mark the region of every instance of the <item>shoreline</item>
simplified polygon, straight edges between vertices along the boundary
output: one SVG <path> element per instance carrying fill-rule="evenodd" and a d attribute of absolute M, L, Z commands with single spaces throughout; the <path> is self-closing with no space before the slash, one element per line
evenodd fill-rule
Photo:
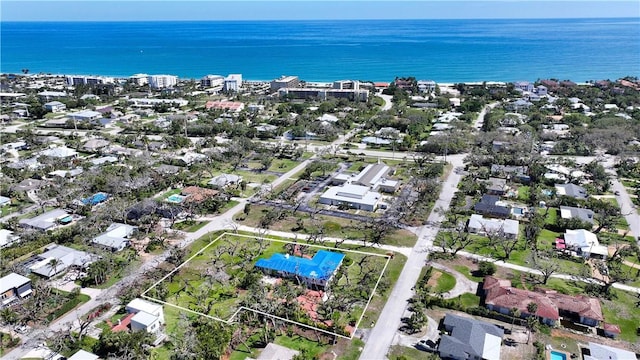
<path fill-rule="evenodd" d="M 128 80 L 133 74 L 126 76 L 98 74 L 59 73 L 37 72 L 30 72 L 26 74 L 19 72 L 21 71 L 11 72 L 2 71 L 0 76 L 7 76 L 11 75 L 18 76 L 42 76 L 57 77 L 74 76 L 101 77 L 112 78 L 116 80 Z M 476 85 L 480 85 L 484 83 L 488 85 L 503 85 L 520 81 L 536 82 L 536 81 L 555 78 L 552 76 L 544 78 L 538 78 L 534 80 L 527 79 L 509 80 L 451 81 L 439 81 L 428 78 L 420 78 L 416 77 L 417 80 L 431 80 L 436 82 L 439 86 L 452 87 L 456 84 Z M 393 78 L 382 80 L 366 80 L 360 79 L 344 78 L 329 80 L 308 80 L 299 76 L 300 80 L 307 83 L 318 84 L 330 84 L 335 81 L 344 80 L 350 80 L 359 81 L 362 83 L 374 83 L 382 82 L 390 83 L 394 80 Z M 636 77 L 640 78 L 640 75 L 627 74 L 623 76 L 610 77 L 607 79 L 592 79 L 585 81 L 561 78 L 557 80 L 570 80 L 581 86 L 591 85 L 589 81 L 608 80 L 613 81 L 627 77 Z M 243 83 L 268 83 L 278 78 L 276 77 L 268 80 L 254 79 L 243 79 Z M 197 78 L 191 77 L 181 77 L 177 75 L 179 81 L 198 81 L 209 73 Z M 153 74 L 149 73 L 148 75 L 174 75 L 169 73 L 163 74 Z"/>

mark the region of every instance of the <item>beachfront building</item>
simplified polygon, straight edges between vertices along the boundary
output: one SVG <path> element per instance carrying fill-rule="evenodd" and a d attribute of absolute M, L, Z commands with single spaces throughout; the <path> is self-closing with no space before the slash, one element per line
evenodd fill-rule
<path fill-rule="evenodd" d="M 171 75 L 151 75 L 147 77 L 148 83 L 151 88 L 156 89 L 171 88 L 177 85 L 177 76 Z"/>
<path fill-rule="evenodd" d="M 200 86 L 203 88 L 213 88 L 218 90 L 216 91 L 220 91 L 223 87 L 224 81 L 224 77 L 220 75 L 207 75 L 203 77 L 202 77 L 200 81 Z"/>
<path fill-rule="evenodd" d="M 148 84 L 148 79 L 149 75 L 147 74 L 135 74 L 129 77 L 129 81 L 138 86 L 143 86 Z"/>
<path fill-rule="evenodd" d="M 359 90 L 360 88 L 360 82 L 356 80 L 337 80 L 339 81 L 334 81 L 332 87 L 333 89 L 348 90 Z"/>
<path fill-rule="evenodd" d="M 242 74 L 230 74 L 225 78 L 224 79 L 223 90 L 229 92 L 238 92 L 242 87 L 243 80 L 242 79 Z"/>
<path fill-rule="evenodd" d="M 436 82 L 432 80 L 418 80 L 417 82 L 418 90 L 423 93 L 430 93 L 435 91 L 436 89 Z"/>
<path fill-rule="evenodd" d="M 14 273 L 10 273 L 0 279 L 0 307 L 5 306 L 17 300 L 27 297 L 32 293 L 31 280 L 24 276 Z"/>
<path fill-rule="evenodd" d="M 133 107 L 144 108 L 150 108 L 159 105 L 165 104 L 167 105 L 180 107 L 185 106 L 189 103 L 188 100 L 182 99 L 167 99 L 145 98 L 131 98 L 128 100 L 128 104 Z"/>
<path fill-rule="evenodd" d="M 285 87 L 283 87 L 285 88 L 279 88 L 278 93 L 279 97 L 285 97 L 297 99 L 311 99 L 326 100 L 329 98 L 344 98 L 353 101 L 367 102 L 369 95 L 369 90 L 353 89 L 314 88 Z"/>
<path fill-rule="evenodd" d="M 279 89 L 286 88 L 294 88 L 298 87 L 300 83 L 299 80 L 298 76 L 283 76 L 279 78 L 271 81 L 270 83 L 270 87 L 271 91 L 278 91 Z"/>
<path fill-rule="evenodd" d="M 85 85 L 113 84 L 115 80 L 113 77 L 96 76 L 74 75 L 66 75 L 65 78 L 66 83 L 70 86 Z"/>
<path fill-rule="evenodd" d="M 276 253 L 269 258 L 265 259 L 260 259 L 256 262 L 255 266 L 264 272 L 270 274 L 288 278 L 293 278 L 311 288 L 326 290 L 329 284 L 343 260 L 345 256 L 344 254 L 325 250 L 319 250 L 312 258 L 308 258 Z"/>

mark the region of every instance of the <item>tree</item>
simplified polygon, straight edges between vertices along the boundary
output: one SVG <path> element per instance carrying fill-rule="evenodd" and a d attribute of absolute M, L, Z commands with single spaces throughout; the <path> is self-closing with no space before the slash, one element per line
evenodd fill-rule
<path fill-rule="evenodd" d="M 512 237 L 505 233 L 503 229 L 491 230 L 485 229 L 486 236 L 489 240 L 489 245 L 493 247 L 497 252 L 501 250 L 504 254 L 502 257 L 503 260 L 508 260 L 511 254 L 515 249 L 518 243 L 518 239 L 517 235 Z"/>
<path fill-rule="evenodd" d="M 552 275 L 560 270 L 560 265 L 558 255 L 553 251 L 540 252 L 534 249 L 530 255 L 530 261 L 533 265 L 533 268 L 541 272 L 542 278 L 542 284 L 546 284 L 548 280 Z"/>
<path fill-rule="evenodd" d="M 153 341 L 153 335 L 145 331 L 140 331 L 124 332 L 126 331 L 112 332 L 107 330 L 102 332 L 97 343 L 95 344 L 93 349 L 94 353 L 102 358 L 116 357 L 120 359 L 141 360 L 149 358 L 149 346 Z"/>
<path fill-rule="evenodd" d="M 597 233 L 604 229 L 615 229 L 617 222 L 621 216 L 619 208 L 614 204 L 610 202 L 597 199 L 590 198 L 587 203 L 587 207 L 594 211 L 594 220 L 599 226 L 592 232 Z"/>
<path fill-rule="evenodd" d="M 459 222 L 454 228 L 448 231 L 442 232 L 438 234 L 440 240 L 438 244 L 443 247 L 444 252 L 450 251 L 453 256 L 454 256 L 460 251 L 464 249 L 472 243 L 473 239 L 467 231 L 466 231 L 464 222 Z"/>
<path fill-rule="evenodd" d="M 196 358 L 201 359 L 219 359 L 228 353 L 230 343 L 232 335 L 230 328 L 217 321 L 214 321 L 200 316 L 192 325 L 194 329 L 196 342 L 192 344 L 192 348 L 196 354 Z"/>

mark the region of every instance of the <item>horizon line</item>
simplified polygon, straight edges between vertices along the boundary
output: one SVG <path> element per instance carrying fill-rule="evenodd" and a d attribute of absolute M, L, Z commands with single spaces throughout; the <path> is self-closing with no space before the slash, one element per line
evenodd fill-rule
<path fill-rule="evenodd" d="M 617 20 L 626 19 L 631 19 L 640 20 L 640 16 L 630 16 L 614 17 L 609 16 L 605 17 L 533 17 L 529 18 L 525 17 L 521 18 L 506 17 L 454 18 L 341 18 L 335 19 L 319 18 L 297 19 L 156 19 L 134 20 L 119 20 L 109 19 L 105 20 L 101 19 L 88 20 L 80 19 L 76 20 L 72 19 L 66 20 L 6 20 L 0 19 L 0 23 L 94 23 L 98 22 L 111 23 L 117 22 L 128 23 L 137 22 L 141 23 L 158 22 L 272 22 L 276 21 L 287 22 L 322 21 L 330 22 L 343 21 L 406 21 L 429 20 L 443 21 L 458 20 L 559 20 L 583 20 L 606 19 L 613 19 Z"/>

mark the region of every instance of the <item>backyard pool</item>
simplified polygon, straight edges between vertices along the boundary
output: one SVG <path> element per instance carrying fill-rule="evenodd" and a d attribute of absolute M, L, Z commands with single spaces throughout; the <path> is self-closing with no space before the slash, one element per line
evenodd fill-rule
<path fill-rule="evenodd" d="M 519 207 L 516 207 L 512 208 L 512 213 L 515 215 L 523 215 L 524 211 L 524 209 Z"/>
<path fill-rule="evenodd" d="M 181 203 L 187 197 L 178 194 L 174 194 L 166 198 L 168 202 L 177 203 Z"/>
<path fill-rule="evenodd" d="M 567 358 L 566 354 L 561 352 L 554 351 L 550 351 L 550 360 L 566 360 Z"/>

